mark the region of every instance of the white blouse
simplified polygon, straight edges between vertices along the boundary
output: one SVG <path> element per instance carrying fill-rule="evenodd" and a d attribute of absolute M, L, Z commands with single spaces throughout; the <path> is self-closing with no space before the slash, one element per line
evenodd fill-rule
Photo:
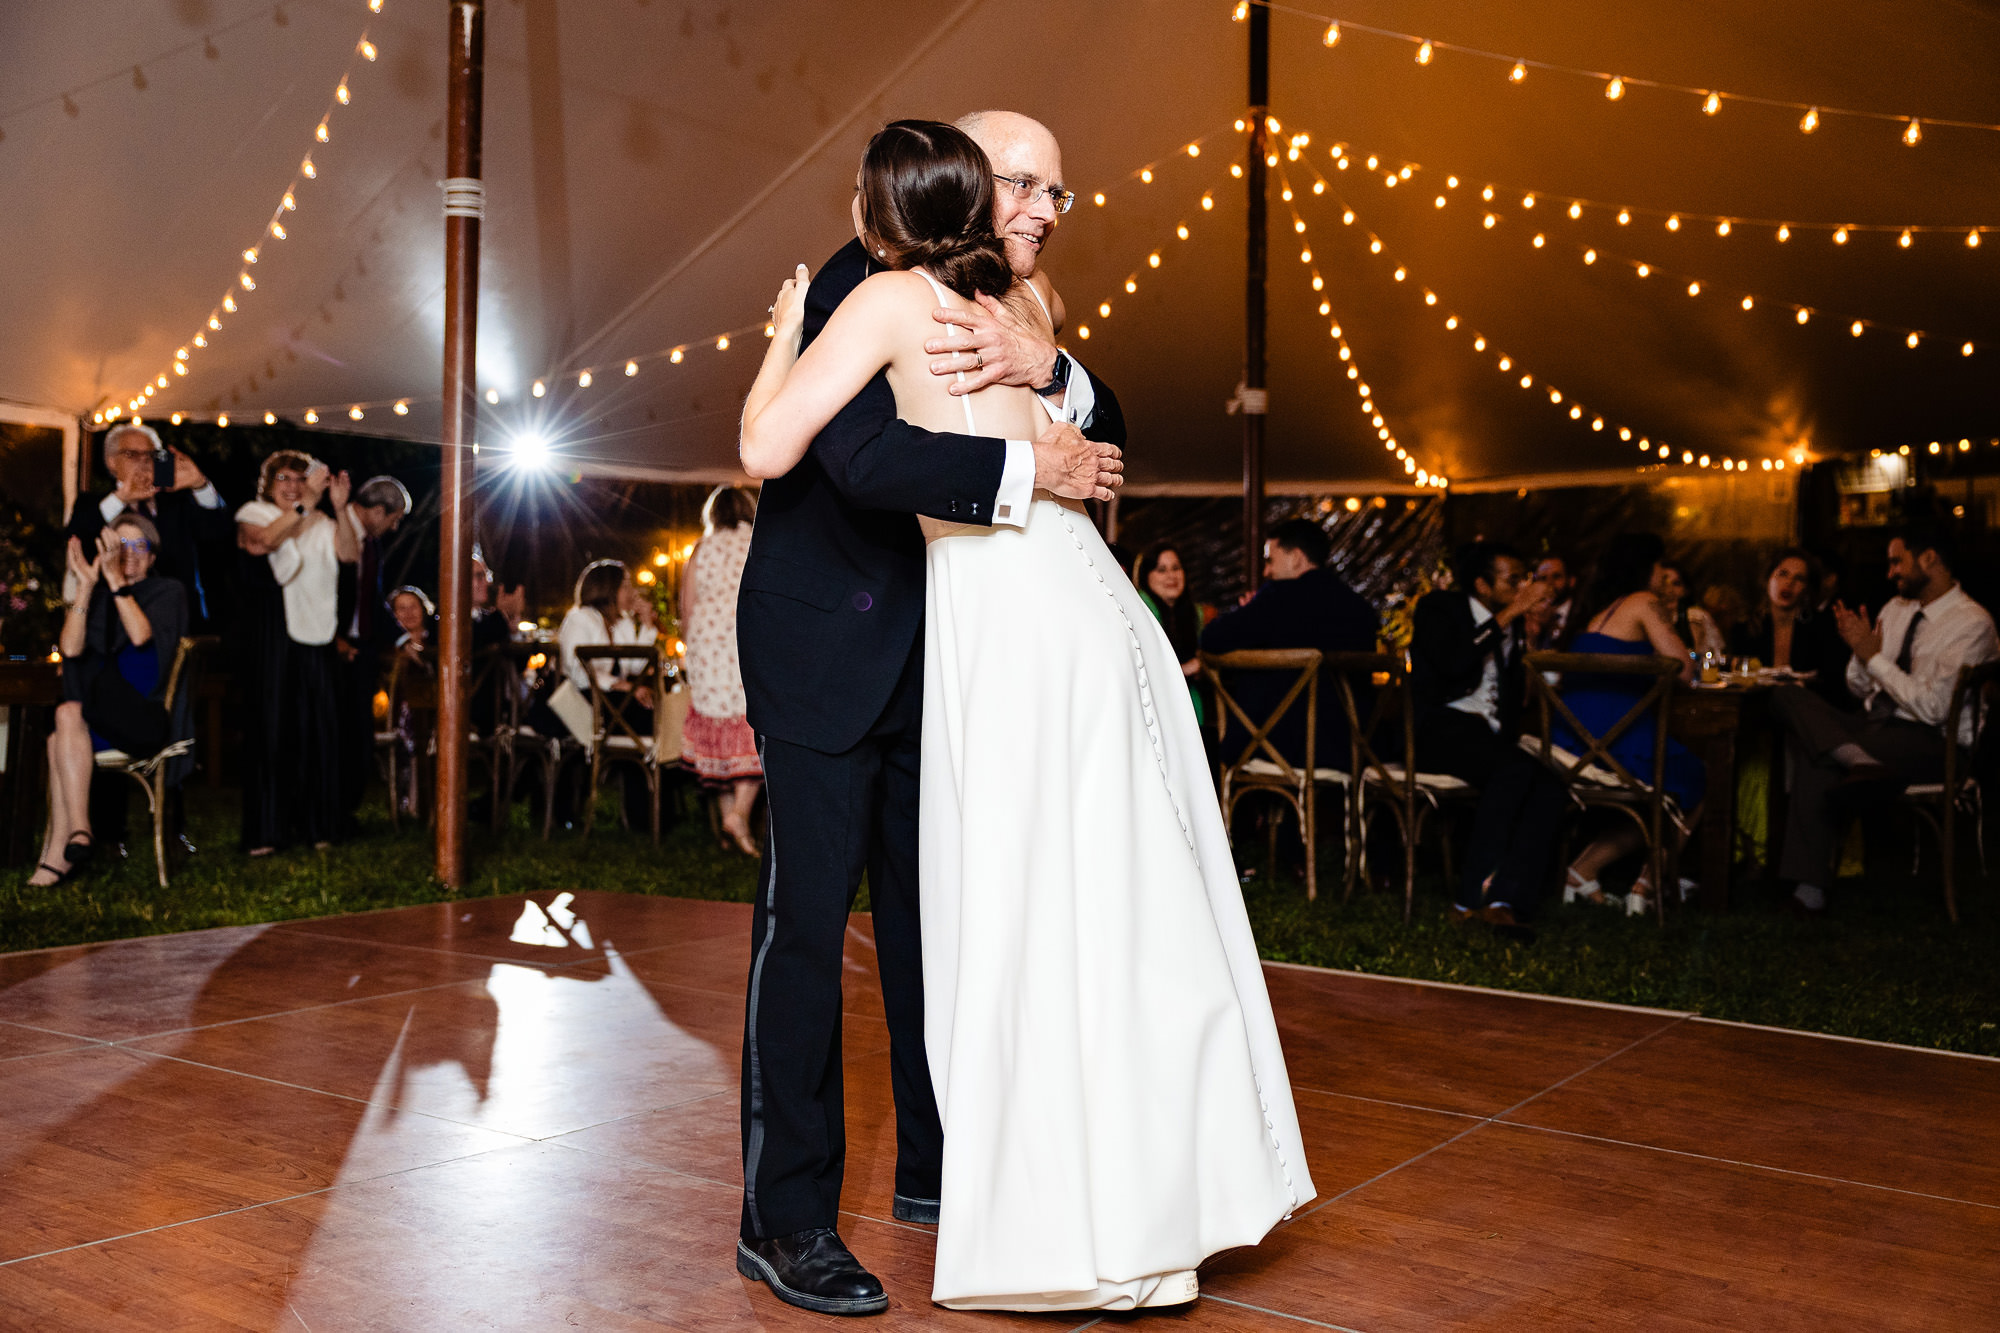
<path fill-rule="evenodd" d="M 324 645 L 334 640 L 337 624 L 338 559 L 333 519 L 322 511 L 309 511 L 301 528 L 267 556 L 272 573 L 282 587 L 288 635 L 294 642 L 311 645 Z M 264 499 L 245 503 L 235 514 L 236 523 L 263 528 L 284 515 L 279 506 Z"/>

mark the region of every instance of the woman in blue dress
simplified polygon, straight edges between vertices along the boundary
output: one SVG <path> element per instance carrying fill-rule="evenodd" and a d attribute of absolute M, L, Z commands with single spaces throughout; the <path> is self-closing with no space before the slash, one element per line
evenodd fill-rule
<path fill-rule="evenodd" d="M 1661 538 L 1650 533 L 1627 533 L 1616 536 L 1600 563 L 1592 600 L 1597 610 L 1568 650 L 1575 653 L 1670 658 L 1678 662 L 1684 681 L 1693 679 L 1693 662 L 1686 644 L 1672 627 L 1652 586 L 1666 552 Z M 1571 675 L 1562 686 L 1561 697 L 1582 725 L 1599 738 L 1617 724 L 1652 683 L 1651 677 Z M 1643 848 L 1643 836 L 1637 827 L 1623 820 L 1585 849 L 1568 870 L 1564 901 L 1607 902 L 1598 877 L 1611 864 Z M 1700 761 L 1680 743 L 1669 739 L 1663 783 L 1691 826 L 1702 799 L 1705 774 Z M 1608 749 L 1634 775 L 1649 781 L 1654 767 L 1654 727 L 1645 719 L 1628 728 Z M 1624 900 L 1629 914 L 1650 910 L 1653 887 L 1643 870 Z M 1558 717 L 1550 732 L 1555 745 L 1579 754 L 1589 747 Z"/>

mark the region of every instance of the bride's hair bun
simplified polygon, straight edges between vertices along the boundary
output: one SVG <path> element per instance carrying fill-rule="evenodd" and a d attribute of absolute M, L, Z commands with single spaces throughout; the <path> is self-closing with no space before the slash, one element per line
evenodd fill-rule
<path fill-rule="evenodd" d="M 871 254 L 895 270 L 923 267 L 943 285 L 970 300 L 976 293 L 1002 297 L 1015 281 L 1001 241 L 993 230 L 994 178 L 988 157 L 970 137 L 953 125 L 935 121 L 905 120 L 891 123 L 872 138 L 863 156 L 859 186 L 863 239 Z"/>

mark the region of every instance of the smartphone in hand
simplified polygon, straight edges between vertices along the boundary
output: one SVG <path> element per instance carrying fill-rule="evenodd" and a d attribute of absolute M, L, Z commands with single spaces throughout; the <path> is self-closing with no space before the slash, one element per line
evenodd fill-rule
<path fill-rule="evenodd" d="M 162 448 L 155 451 L 153 455 L 153 484 L 156 491 L 166 493 L 173 490 L 175 482 L 176 460 L 170 449 Z"/>

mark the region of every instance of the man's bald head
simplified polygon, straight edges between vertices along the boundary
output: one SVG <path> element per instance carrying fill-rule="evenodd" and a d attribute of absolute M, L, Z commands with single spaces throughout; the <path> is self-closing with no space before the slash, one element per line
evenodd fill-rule
<path fill-rule="evenodd" d="M 1039 122 L 1019 113 L 1001 110 L 983 110 L 962 117 L 955 123 L 987 154 L 996 175 L 1042 186 L 1062 186 L 1061 152 L 1053 134 Z M 996 183 L 995 229 L 1004 241 L 1009 261 L 1017 277 L 1027 278 L 1035 272 L 1040 255 L 1060 216 L 1046 194 L 1030 203 L 1015 199 L 1007 186 Z"/>

